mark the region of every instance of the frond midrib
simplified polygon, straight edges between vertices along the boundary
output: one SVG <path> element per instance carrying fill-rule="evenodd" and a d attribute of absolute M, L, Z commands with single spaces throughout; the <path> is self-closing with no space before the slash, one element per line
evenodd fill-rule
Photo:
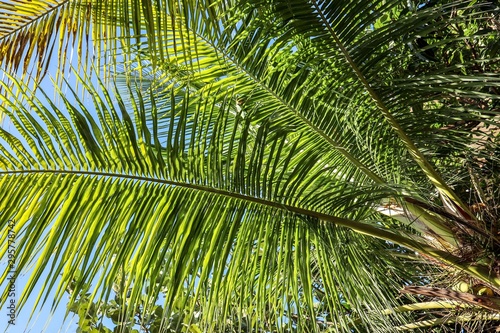
<path fill-rule="evenodd" d="M 180 181 L 171 180 L 119 173 L 82 170 L 28 169 L 23 170 L 0 171 L 0 176 L 27 174 L 55 174 L 82 175 L 126 179 L 173 186 L 223 196 L 229 198 L 248 202 L 248 203 L 261 205 L 267 207 L 314 218 L 325 223 L 331 223 L 337 226 L 348 228 L 356 232 L 400 245 L 413 250 L 427 255 L 438 256 L 451 265 L 470 272 L 473 274 L 477 271 L 482 271 L 480 267 L 473 268 L 448 252 L 437 249 L 416 239 L 416 236 L 397 234 L 392 232 L 388 229 L 383 229 L 370 224 L 335 216 L 312 210 L 244 194 L 232 192 L 212 187 Z"/>
<path fill-rule="evenodd" d="M 415 161 L 420 167 L 433 185 L 442 193 L 447 196 L 471 216 L 474 216 L 459 197 L 448 185 L 441 175 L 427 159 L 414 143 L 404 130 L 385 104 L 380 96 L 372 87 L 358 66 L 352 58 L 348 50 L 324 15 L 322 10 L 318 4 L 317 0 L 313 0 L 312 3 L 326 29 L 341 51 L 349 65 L 365 89 L 372 98 L 380 111 L 389 124 L 406 147 Z"/>
<path fill-rule="evenodd" d="M 348 149 L 333 139 L 317 126 L 299 112 L 300 111 L 288 103 L 260 79 L 247 70 L 238 61 L 222 48 L 216 45 L 193 29 L 191 28 L 187 28 L 195 35 L 206 43 L 217 52 L 218 52 L 238 70 L 242 72 L 259 86 L 291 113 L 296 116 L 332 147 L 333 149 L 337 151 L 350 162 L 357 167 L 374 182 L 378 184 L 383 184 L 387 183 L 383 178 L 374 172 L 362 162 L 351 154 L 349 153 Z"/>
<path fill-rule="evenodd" d="M 124 173 L 109 172 L 82 170 L 68 170 L 46 169 L 26 169 L 22 170 L 0 171 L 0 176 L 27 174 L 56 174 L 79 175 L 102 177 L 124 179 L 174 186 L 221 195 L 229 198 L 242 200 L 263 205 L 269 207 L 285 210 L 300 214 L 318 218 L 327 221 L 333 219 L 346 223 L 350 220 L 334 216 L 308 209 L 298 207 L 258 197 L 216 188 L 188 182 L 135 175 Z"/>

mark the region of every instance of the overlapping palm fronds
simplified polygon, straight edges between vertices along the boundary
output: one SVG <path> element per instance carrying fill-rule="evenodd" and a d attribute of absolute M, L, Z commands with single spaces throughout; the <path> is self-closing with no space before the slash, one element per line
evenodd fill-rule
<path fill-rule="evenodd" d="M 222 331 L 245 318 L 246 330 L 269 330 L 272 322 L 281 331 L 387 331 L 432 326 L 455 321 L 475 322 L 467 311 L 479 313 L 499 307 L 500 276 L 496 275 L 498 244 L 493 203 L 499 194 L 491 187 L 496 175 L 484 171 L 497 165 L 495 128 L 498 106 L 497 6 L 463 2 L 411 5 L 397 1 L 342 1 L 330 2 L 297 0 L 289 1 L 225 1 L 169 2 L 155 1 L 70 2 L 32 6 L 3 2 L 15 24 L 2 23 L 3 67 L 9 83 L 2 84 L 2 111 L 15 129 L 2 128 L 0 222 L 15 221 L 19 238 L 18 264 L 21 269 L 36 263 L 21 302 L 25 302 L 43 271 L 49 270 L 53 277 L 44 283 L 40 298 L 56 287 L 58 301 L 71 285 L 72 301 L 89 291 L 91 299 L 109 299 L 116 281 L 121 281 L 120 294 L 130 302 L 122 316 L 131 317 L 138 305 L 146 314 L 164 291 L 166 316 L 178 308 L 185 309 L 180 325 L 186 330 Z M 38 54 L 37 74 L 46 71 L 50 49 L 71 50 L 69 40 L 93 52 L 97 64 L 112 64 L 102 70 L 93 66 L 87 52 L 77 52 L 79 64 L 72 72 L 88 97 L 81 97 L 67 80 L 53 81 L 61 106 L 50 100 L 47 88 L 35 91 L 19 77 L 30 68 L 33 54 Z M 397 293 L 404 285 L 440 285 L 433 296 L 462 304 L 454 309 L 445 301 L 438 307 L 445 316 L 426 314 L 428 293 L 418 293 L 411 306 Z M 466 279 L 472 288 L 482 285 L 493 293 L 476 302 L 448 288 L 453 278 L 433 279 L 429 272 L 444 271 L 455 279 Z M 35 51 L 19 49 L 25 38 L 44 41 Z M 64 78 L 66 51 L 60 51 L 59 70 L 52 75 Z M 68 36 L 62 28 L 69 21 L 75 28 Z M 497 317 L 487 316 L 479 324 L 486 325 Z M 324 305 L 320 310 L 314 305 L 319 299 Z M 412 322 L 425 313 L 424 322 Z M 91 281 L 99 281 L 88 291 Z"/>

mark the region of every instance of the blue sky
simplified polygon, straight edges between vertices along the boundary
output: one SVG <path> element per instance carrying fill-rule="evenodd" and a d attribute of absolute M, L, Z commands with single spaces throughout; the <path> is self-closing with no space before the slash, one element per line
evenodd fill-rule
<path fill-rule="evenodd" d="M 41 282 L 49 278 L 49 272 L 44 272 L 35 290 L 23 308 L 17 314 L 16 326 L 8 326 L 8 309 L 4 305 L 0 310 L 0 332 L 19 333 L 28 332 L 32 333 L 51 332 L 76 332 L 78 317 L 74 316 L 70 313 L 68 318 L 64 319 L 68 297 L 65 295 L 53 313 L 51 311 L 51 301 L 55 295 L 55 290 L 49 294 L 48 302 L 45 306 L 36 308 L 30 321 L 30 317 L 40 289 Z M 58 66 L 58 62 L 54 58 L 49 67 L 49 73 L 45 79 L 41 83 L 40 88 L 46 92 L 48 96 L 52 96 L 56 99 L 53 86 L 50 75 L 55 75 Z M 18 276 L 16 280 L 15 298 L 15 302 L 18 303 L 19 295 L 28 281 L 31 270 L 21 272 L 17 271 Z M 16 132 L 14 127 L 7 118 L 2 123 L 2 127 L 10 132 Z M 2 258 L 0 262 L 0 272 L 4 272 L 8 267 L 6 258 Z M 85 99 L 89 102 L 87 105 L 91 111 L 93 105 L 89 99 Z M 1 284 L 0 290 L 4 291 L 5 285 Z M 20 137 L 21 143 L 26 144 L 24 139 Z"/>
<path fill-rule="evenodd" d="M 35 333 L 48 332 L 76 332 L 76 324 L 77 318 L 71 318 L 72 313 L 65 323 L 64 318 L 66 304 L 64 299 L 56 310 L 52 315 L 50 311 L 50 306 L 46 306 L 41 309 L 36 309 L 34 316 L 30 323 L 28 324 L 30 313 L 35 303 L 36 295 L 33 294 L 28 301 L 23 309 L 18 314 L 15 326 L 7 327 L 7 310 L 5 306 L 1 309 L 0 332 L 18 333 L 27 332 Z M 19 293 L 27 282 L 29 272 L 20 275 L 16 280 L 16 294 Z M 2 271 L 7 268 L 6 262 L 2 261 L 0 264 L 0 270 Z M 42 282 L 47 276 L 47 273 L 44 274 L 46 275 L 41 277 Z M 51 293 L 50 297 L 54 297 L 54 293 Z M 16 295 L 16 303 L 18 300 L 18 296 Z M 2 290 L 4 287 L 2 284 Z"/>

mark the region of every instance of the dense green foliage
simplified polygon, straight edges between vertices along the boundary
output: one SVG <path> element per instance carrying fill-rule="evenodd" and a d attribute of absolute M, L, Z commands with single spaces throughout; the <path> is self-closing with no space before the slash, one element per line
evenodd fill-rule
<path fill-rule="evenodd" d="M 133 331 L 158 332 L 386 332 L 402 330 L 471 331 L 495 329 L 500 317 L 500 276 L 498 118 L 500 107 L 500 4 L 482 1 L 268 0 L 200 0 L 196 1 L 142 0 L 0 0 L 0 63 L 3 73 L 0 99 L 4 122 L 0 132 L 0 228 L 5 231 L 15 221 L 17 268 L 32 274 L 18 303 L 23 306 L 43 274 L 50 272 L 40 291 L 41 302 L 51 289 L 56 290 L 56 304 L 69 292 L 68 312 L 77 313 L 81 332 Z M 0 257 L 7 254 L 7 233 L 1 233 Z"/>

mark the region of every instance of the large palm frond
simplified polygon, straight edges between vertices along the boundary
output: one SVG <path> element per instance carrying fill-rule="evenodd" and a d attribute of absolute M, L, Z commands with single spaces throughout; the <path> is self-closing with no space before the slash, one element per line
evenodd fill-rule
<path fill-rule="evenodd" d="M 176 301 L 189 309 L 185 324 L 191 323 L 195 305 L 204 304 L 202 327 L 218 331 L 236 307 L 236 317 L 250 316 L 252 325 L 264 329 L 268 321 L 296 320 L 299 330 L 319 330 L 313 304 L 318 295 L 311 285 L 319 283 L 327 299 L 329 324 L 337 329 L 391 330 L 390 321 L 374 319 L 400 304 L 393 292 L 403 284 L 414 282 L 400 267 L 401 245 L 468 274 L 495 289 L 500 285 L 488 266 L 477 264 L 479 254 L 467 250 L 471 239 L 487 244 L 483 250 L 494 252 L 498 245 L 496 234 L 486 232 L 459 190 L 475 182 L 469 173 L 455 170 L 472 158 L 489 158 L 496 139 L 481 131 L 471 133 L 456 122 L 495 123 L 498 80 L 498 62 L 490 49 L 471 60 L 452 61 L 445 67 L 434 66 L 430 60 L 414 61 L 430 50 L 476 38 L 491 46 L 494 32 L 472 31 L 436 38 L 437 32 L 448 27 L 495 19 L 495 10 L 461 3 L 415 8 L 399 2 L 343 1 L 333 3 L 299 0 L 263 2 L 151 2 L 61 3 L 57 10 L 40 7 L 25 26 L 6 27 L 5 41 L 33 28 L 43 37 L 46 30 L 35 18 L 62 14 L 68 7 L 80 14 L 77 43 L 85 35 L 101 64 L 112 54 L 114 72 L 102 71 L 103 76 L 122 80 L 108 88 L 90 77 L 90 67 L 84 66 L 78 83 L 92 97 L 92 108 L 68 86 L 69 95 L 60 92 L 63 108 L 46 98 L 38 101 L 29 87 L 10 75 L 11 84 L 3 84 L 2 109 L 26 143 L 2 129 L 2 197 L 13 197 L 0 207 L 2 221 L 16 221 L 16 231 L 21 233 L 19 265 L 23 268 L 40 255 L 26 293 L 30 293 L 44 268 L 56 273 L 44 286 L 44 292 L 57 284 L 57 272 L 63 274 L 58 296 L 76 278 L 76 296 L 96 277 L 101 276 L 93 294 L 108 298 L 113 282 L 126 272 L 131 304 L 139 304 L 145 281 L 162 281 L 149 292 L 154 301 L 161 285 L 167 286 L 166 305 L 170 310 Z M 12 73 L 31 52 L 16 54 L 6 47 L 5 69 Z M 42 47 L 40 69 L 48 64 Z M 424 38 L 432 43 L 415 50 Z M 55 45 L 57 39 L 47 37 L 47 45 Z M 383 209 L 389 203 L 399 212 Z"/>
<path fill-rule="evenodd" d="M 394 300 L 384 298 L 400 281 L 401 271 L 392 277 L 385 274 L 396 265 L 385 243 L 338 227 L 335 222 L 375 230 L 390 237 L 391 233 L 376 227 L 322 213 L 336 206 L 334 197 L 323 197 L 330 202 L 326 206 L 320 199 L 305 201 L 299 199 L 340 186 L 313 170 L 322 167 L 316 154 L 303 152 L 303 138 L 270 132 L 271 125 L 260 126 L 254 134 L 250 122 L 231 114 L 229 105 L 204 101 L 194 102 L 197 93 L 185 93 L 184 98 L 191 98 L 191 103 L 176 104 L 167 112 L 172 116 L 182 111 L 184 123 L 174 119 L 164 136 L 150 131 L 145 120 L 145 99 L 135 92 L 127 102 L 120 97 L 86 86 L 94 101 L 98 121 L 74 94 L 75 103 L 66 95 L 61 95 L 66 108 L 54 108 L 55 114 L 47 113 L 46 103 L 32 98 L 32 92 L 20 84 L 23 91 L 21 103 L 4 100 L 7 117 L 26 140 L 26 146 L 2 129 L 2 137 L 11 149 L 3 148 L 2 198 L 17 193 L 8 201 L 2 200 L 2 219 L 15 221 L 17 232 L 22 235 L 19 245 L 19 269 L 39 257 L 33 276 L 26 288 L 27 294 L 31 293 L 41 272 L 49 267 L 54 276 L 45 283 L 43 292 L 54 287 L 62 273 L 59 288 L 62 292 L 77 275 L 76 290 L 98 277 L 96 293 L 103 298 L 124 269 L 131 275 L 125 289 L 131 288 L 130 304 L 138 303 L 146 280 L 164 279 L 160 286 L 167 286 L 166 307 L 171 307 L 182 295 L 184 283 L 188 283 L 193 297 L 184 298 L 184 302 L 199 302 L 205 298 L 204 326 L 214 329 L 224 321 L 234 297 L 242 309 L 276 322 L 286 308 L 298 312 L 298 327 L 313 327 L 307 318 L 314 318 L 312 280 L 321 279 L 327 292 L 353 308 L 363 308 L 365 302 L 378 309 L 394 306 Z M 376 326 L 385 324 L 373 320 L 373 314 L 362 312 L 349 314 L 332 300 L 329 310 L 343 328 L 354 326 L 356 317 L 369 318 L 365 323 Z M 338 200 L 343 201 L 342 195 L 362 198 L 366 190 L 345 186 L 338 193 Z M 370 214 L 363 205 L 343 214 L 359 219 Z M 303 194 L 300 198 L 283 195 L 290 186 Z M 371 261 L 371 251 L 377 252 L 381 262 Z M 156 108 L 151 107 L 148 111 L 155 124 Z M 151 96 L 149 103 L 157 105 L 160 101 Z M 318 275 L 313 277 L 313 262 L 319 262 L 315 269 Z M 152 300 L 159 290 L 151 290 Z M 274 311 L 263 311 L 270 306 Z M 268 305 L 257 301 L 265 299 Z M 210 288 L 204 288 L 210 280 Z"/>

